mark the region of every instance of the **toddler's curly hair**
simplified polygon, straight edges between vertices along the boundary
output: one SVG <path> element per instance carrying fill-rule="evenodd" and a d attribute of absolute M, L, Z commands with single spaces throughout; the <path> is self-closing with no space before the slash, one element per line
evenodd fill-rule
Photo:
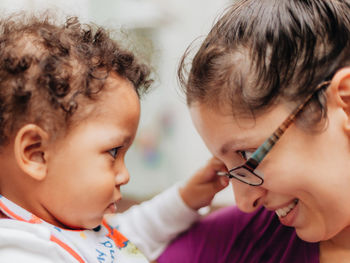
<path fill-rule="evenodd" d="M 95 101 L 103 90 L 104 84 L 109 74 L 113 72 L 132 83 L 139 95 L 146 91 L 152 82 L 150 78 L 150 68 L 136 59 L 133 53 L 122 48 L 110 35 L 106 30 L 86 24 L 81 24 L 77 17 L 69 17 L 63 25 L 58 25 L 47 16 L 40 18 L 36 16 L 23 15 L 14 15 L 0 19 L 0 147 L 9 142 L 21 126 L 27 123 L 37 124 L 55 137 L 61 130 L 65 132 L 73 121 L 72 117 L 78 107 L 87 101 Z"/>

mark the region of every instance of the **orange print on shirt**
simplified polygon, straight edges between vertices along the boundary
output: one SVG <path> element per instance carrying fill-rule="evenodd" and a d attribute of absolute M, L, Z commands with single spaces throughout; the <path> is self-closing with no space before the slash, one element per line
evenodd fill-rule
<path fill-rule="evenodd" d="M 32 218 L 28 221 L 29 223 L 38 224 L 42 223 L 42 220 L 38 217 L 32 214 L 31 217 Z"/>
<path fill-rule="evenodd" d="M 118 248 L 122 248 L 125 247 L 128 241 L 128 239 L 121 234 L 117 229 L 115 229 L 108 225 L 106 221 L 104 220 L 102 221 L 103 225 L 107 228 L 108 232 L 108 233 L 106 236 L 113 240 L 115 244 Z"/>

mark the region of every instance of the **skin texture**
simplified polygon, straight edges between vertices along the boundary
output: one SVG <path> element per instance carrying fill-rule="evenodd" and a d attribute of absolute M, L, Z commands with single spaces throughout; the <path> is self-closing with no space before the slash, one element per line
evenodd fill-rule
<path fill-rule="evenodd" d="M 331 242 L 335 249 L 349 248 L 350 244 L 349 226 L 350 222 L 350 209 L 349 205 L 350 194 L 348 190 L 350 183 L 350 136 L 350 80 L 350 70 L 346 68 L 339 71 L 334 77 L 330 86 L 327 90 L 328 124 L 322 132 L 316 133 L 299 128 L 296 124 L 292 124 L 259 166 L 258 168 L 264 175 L 264 184 L 258 187 L 252 187 L 232 178 L 232 184 L 237 205 L 242 210 L 246 212 L 252 212 L 262 206 L 269 210 L 274 210 L 284 207 L 298 197 L 300 203 L 295 207 L 296 215 L 290 226 L 294 227 L 299 237 L 304 240 L 313 242 L 321 241 L 321 260 L 329 251 L 324 250 Z M 290 105 L 280 104 L 255 119 L 234 118 L 229 114 L 222 114 L 226 110 L 218 111 L 198 102 L 191 104 L 190 109 L 192 119 L 197 130 L 213 155 L 223 162 L 228 169 L 232 168 L 245 162 L 237 152 L 242 150 L 254 152 L 275 130 L 291 112 Z M 342 255 L 338 251 L 335 256 Z"/>

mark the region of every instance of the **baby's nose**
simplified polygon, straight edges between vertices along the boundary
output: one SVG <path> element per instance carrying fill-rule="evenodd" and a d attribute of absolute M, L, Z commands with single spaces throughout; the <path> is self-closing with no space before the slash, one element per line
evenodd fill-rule
<path fill-rule="evenodd" d="M 124 166 L 123 169 L 119 170 L 116 175 L 115 178 L 115 183 L 117 186 L 127 184 L 129 182 L 130 178 L 130 177 L 128 169 Z"/>

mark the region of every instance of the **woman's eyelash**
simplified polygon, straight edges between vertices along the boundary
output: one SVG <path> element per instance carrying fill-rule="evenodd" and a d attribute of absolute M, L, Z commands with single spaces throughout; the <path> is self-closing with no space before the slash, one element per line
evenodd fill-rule
<path fill-rule="evenodd" d="M 254 151 L 255 150 L 248 151 L 250 150 L 241 150 L 236 152 L 245 160 L 248 160 L 252 155 Z"/>
<path fill-rule="evenodd" d="M 245 160 L 247 160 L 246 157 L 246 151 L 240 150 L 236 152 Z"/>
<path fill-rule="evenodd" d="M 108 149 L 108 153 L 115 159 L 117 157 L 118 151 L 123 147 L 121 146 L 113 148 L 109 150 Z"/>

